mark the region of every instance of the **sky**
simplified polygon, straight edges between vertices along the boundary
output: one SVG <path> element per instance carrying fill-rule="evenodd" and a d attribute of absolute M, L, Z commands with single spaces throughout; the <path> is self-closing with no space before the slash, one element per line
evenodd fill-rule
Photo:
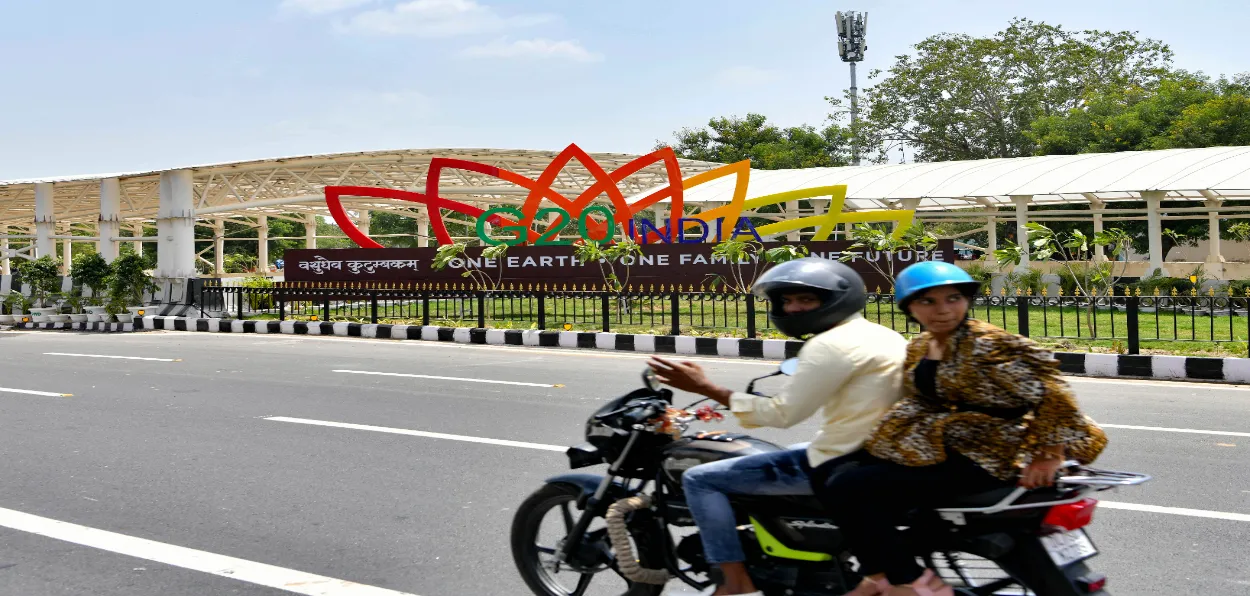
<path fill-rule="evenodd" d="M 558 150 L 573 142 L 591 151 L 638 153 L 670 139 L 678 128 L 704 125 L 710 117 L 758 112 L 781 125 L 822 124 L 829 111 L 825 96 L 840 95 L 849 84 L 848 67 L 837 58 L 834 14 L 841 9 L 868 12 L 868 51 L 859 71 L 861 88 L 868 70 L 886 67 L 922 38 L 946 31 L 988 36 L 1018 16 L 1079 29 L 1134 30 L 1172 45 L 1177 66 L 1216 75 L 1250 71 L 1250 57 L 1242 40 L 1250 3 L 1227 1 L 1102 0 L 1029 2 L 992 1 L 640 0 L 217 0 L 213 2 L 115 0 L 0 0 L 0 155 L 0 179 L 152 170 L 281 156 L 407 148 L 479 147 Z"/>

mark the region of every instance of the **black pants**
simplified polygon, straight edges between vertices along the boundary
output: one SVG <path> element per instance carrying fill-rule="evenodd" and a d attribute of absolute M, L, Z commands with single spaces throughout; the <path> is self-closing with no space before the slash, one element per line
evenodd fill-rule
<path fill-rule="evenodd" d="M 858 451 L 822 464 L 813 471 L 813 489 L 845 536 L 851 551 L 858 558 L 861 574 L 868 575 L 884 572 L 891 583 L 897 585 L 914 582 L 923 572 L 913 553 L 908 552 L 901 533 L 896 526 L 902 516 L 911 509 L 940 507 L 955 496 L 984 492 L 1008 486 L 959 453 L 949 452 L 946 461 L 932 466 L 909 467 L 876 458 L 864 451 Z"/>

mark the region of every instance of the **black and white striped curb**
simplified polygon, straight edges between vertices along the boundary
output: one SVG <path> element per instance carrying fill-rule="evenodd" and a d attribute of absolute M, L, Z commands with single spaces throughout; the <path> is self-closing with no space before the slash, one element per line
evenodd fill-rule
<path fill-rule="evenodd" d="M 133 324 L 110 323 L 59 323 L 25 324 L 21 328 L 94 330 L 80 326 L 103 325 L 122 327 L 119 331 L 166 330 L 231 333 L 289 334 L 451 342 L 473 344 L 595 349 L 621 351 L 775 359 L 796 356 L 803 342 L 788 340 L 724 338 L 543 330 L 514 330 L 329 322 L 276 321 L 148 316 L 136 319 Z M 1250 384 L 1250 359 L 1146 355 L 1127 355 L 1055 352 L 1065 373 L 1101 377 L 1142 378 L 1221 381 Z"/>
<path fill-rule="evenodd" d="M 144 330 L 132 323 L 106 322 L 96 322 L 68 323 L 58 322 L 32 323 L 19 323 L 12 325 L 18 329 L 37 329 L 77 331 L 110 332 L 129 332 Z"/>

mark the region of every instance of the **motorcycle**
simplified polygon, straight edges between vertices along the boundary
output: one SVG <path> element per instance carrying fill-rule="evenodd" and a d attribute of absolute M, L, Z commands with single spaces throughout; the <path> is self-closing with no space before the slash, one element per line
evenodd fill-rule
<path fill-rule="evenodd" d="M 599 577 L 615 578 L 616 587 L 608 592 L 625 596 L 659 596 L 672 579 L 698 591 L 714 583 L 717 570 L 704 559 L 701 539 L 682 492 L 682 472 L 702 463 L 781 450 L 781 446 L 741 433 L 687 433 L 692 422 L 721 417 L 708 406 L 696 412 L 673 407 L 673 391 L 662 387 L 649 368 L 643 372 L 643 387 L 607 402 L 585 424 L 586 441 L 566 451 L 571 470 L 607 463 L 606 474 L 570 473 L 551 477 L 517 509 L 511 531 L 511 547 L 515 564 L 528 587 L 538 596 L 583 596 Z M 1068 461 L 1053 486 L 1034 490 L 1011 487 L 961 498 L 938 510 L 910 512 L 900 523 L 912 551 L 963 595 L 1033 594 L 1037 596 L 1107 595 L 1106 577 L 1087 566 L 1098 551 L 1087 530 L 1097 503 L 1090 494 L 1149 481 L 1149 475 L 1098 469 Z M 765 596 L 807 596 L 847 593 L 861 582 L 841 534 L 814 497 L 731 496 L 749 574 Z M 746 391 L 755 395 L 754 385 L 762 379 L 794 373 L 798 359 L 789 359 L 774 372 L 750 381 Z M 544 530 L 547 518 L 555 517 L 551 533 Z"/>

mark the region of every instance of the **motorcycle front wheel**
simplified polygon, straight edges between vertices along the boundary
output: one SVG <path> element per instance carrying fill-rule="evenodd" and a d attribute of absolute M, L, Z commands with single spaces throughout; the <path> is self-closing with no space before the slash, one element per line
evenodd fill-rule
<path fill-rule="evenodd" d="M 523 579 L 536 596 L 584 596 L 588 595 L 617 596 L 660 596 L 665 586 L 634 583 L 621 576 L 616 570 L 615 558 L 607 538 L 606 525 L 602 518 L 596 519 L 587 531 L 578 556 L 560 565 L 555 565 L 555 551 L 572 528 L 581 513 L 575 505 L 582 492 L 580 488 L 569 484 L 553 483 L 544 486 L 524 501 L 513 518 L 511 544 L 514 561 Z M 635 553 L 643 567 L 652 567 L 657 557 L 650 556 L 645 546 L 635 541 Z"/>

